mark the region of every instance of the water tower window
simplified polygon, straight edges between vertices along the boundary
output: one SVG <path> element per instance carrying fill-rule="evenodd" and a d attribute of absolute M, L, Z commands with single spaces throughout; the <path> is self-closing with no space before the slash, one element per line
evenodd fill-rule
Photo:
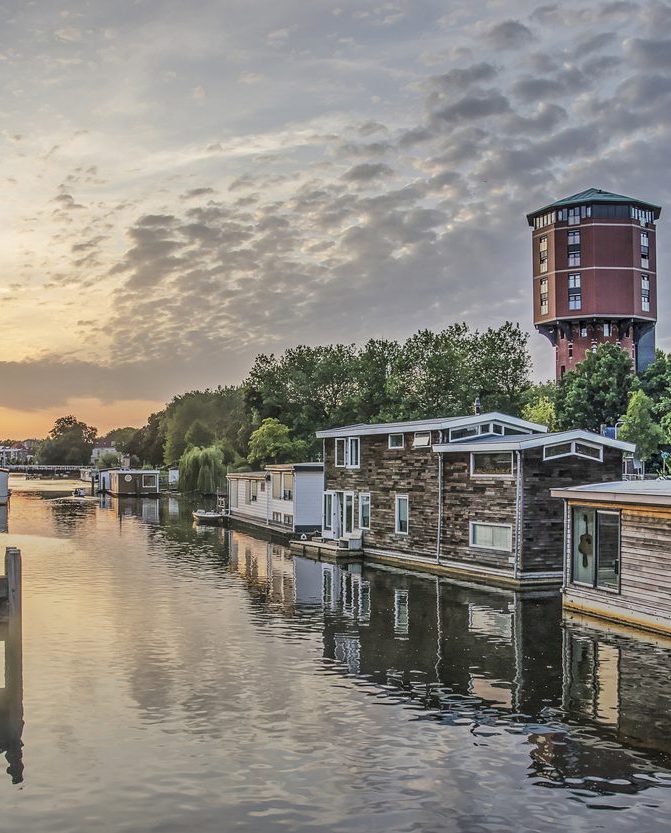
<path fill-rule="evenodd" d="M 650 311 L 650 287 L 649 276 L 646 274 L 642 274 L 641 279 L 641 291 L 642 311 Z"/>
<path fill-rule="evenodd" d="M 580 273 L 573 273 L 568 275 L 568 287 L 569 309 L 572 310 L 577 310 L 581 309 L 581 277 Z"/>
<path fill-rule="evenodd" d="M 641 264 L 643 268 L 649 268 L 649 238 L 647 232 L 641 232 L 640 236 L 641 254 Z"/>
<path fill-rule="evenodd" d="M 580 207 L 568 208 L 568 225 L 575 225 L 580 223 L 581 215 L 581 211 Z"/>
<path fill-rule="evenodd" d="M 568 231 L 568 267 L 581 266 L 580 259 L 581 255 L 580 242 L 580 231 L 576 230 Z"/>
<path fill-rule="evenodd" d="M 549 311 L 549 307 L 548 282 L 547 278 L 543 278 L 540 282 L 540 315 L 547 315 Z"/>

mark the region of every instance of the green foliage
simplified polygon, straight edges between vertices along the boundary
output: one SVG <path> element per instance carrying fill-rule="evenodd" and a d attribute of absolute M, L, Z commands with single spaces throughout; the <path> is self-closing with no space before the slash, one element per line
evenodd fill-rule
<path fill-rule="evenodd" d="M 183 453 L 179 463 L 179 486 L 181 491 L 188 492 L 194 492 L 204 495 L 213 495 L 225 485 L 226 470 L 222 457 L 220 449 L 214 445 L 207 448 L 192 447 Z"/>
<path fill-rule="evenodd" d="M 270 463 L 293 462 L 301 462 L 305 460 L 308 452 L 308 445 L 304 441 L 291 439 L 289 427 L 274 418 L 266 418 L 262 423 L 251 435 L 249 443 L 248 461 L 252 465 L 261 466 Z"/>
<path fill-rule="evenodd" d="M 659 451 L 660 446 L 665 442 L 665 434 L 662 428 L 656 421 L 653 412 L 653 400 L 640 389 L 632 393 L 621 427 L 618 432 L 619 438 L 636 444 L 636 457 L 641 460 L 646 461 Z"/>
<path fill-rule="evenodd" d="M 528 421 L 544 425 L 551 431 L 556 430 L 556 413 L 555 406 L 552 400 L 546 396 L 542 396 L 533 403 L 528 404 L 522 408 L 522 418 Z"/>
<path fill-rule="evenodd" d="M 198 447 L 203 448 L 212 445 L 215 439 L 214 431 L 201 420 L 197 419 L 192 423 L 185 436 L 186 447 Z"/>
<path fill-rule="evenodd" d="M 37 459 L 40 463 L 57 465 L 62 464 L 87 465 L 90 461 L 91 453 L 97 434 L 97 429 L 77 420 L 74 416 L 69 415 L 57 419 L 47 438 L 39 445 L 37 452 Z"/>
<path fill-rule="evenodd" d="M 614 425 L 626 411 L 630 389 L 632 385 L 632 363 L 628 354 L 614 343 L 600 344 L 595 352 L 588 353 L 585 359 L 572 371 L 566 373 L 557 385 L 555 402 L 558 429 L 563 430 L 581 428 L 598 432 L 602 424 Z"/>
<path fill-rule="evenodd" d="M 259 355 L 245 383 L 245 399 L 248 411 L 254 419 L 278 418 L 289 428 L 293 436 L 309 443 L 315 448 L 314 432 L 320 428 L 341 424 L 450 416 L 471 412 L 478 395 L 483 409 L 519 413 L 523 392 L 529 385 L 530 360 L 527 348 L 527 335 L 517 326 L 508 322 L 497 329 L 489 329 L 483 333 L 470 330 L 466 324 L 456 324 L 439 333 L 420 331 L 402 344 L 393 341 L 371 340 L 361 348 L 351 345 L 291 348 L 278 357 Z"/>
<path fill-rule="evenodd" d="M 138 432 L 138 428 L 128 427 L 123 427 L 111 430 L 105 437 L 101 438 L 102 441 L 109 445 L 113 444 L 122 455 L 129 451 L 129 444 Z"/>
<path fill-rule="evenodd" d="M 96 461 L 96 467 L 99 469 L 105 469 L 118 467 L 120 463 L 121 458 L 119 454 L 114 452 L 105 452 L 104 454 L 100 455 Z"/>
<path fill-rule="evenodd" d="M 141 463 L 147 463 L 153 466 L 160 466 L 163 461 L 165 438 L 165 428 L 163 420 L 165 411 L 150 414 L 146 425 L 137 431 L 128 443 L 127 451 L 130 455 Z"/>

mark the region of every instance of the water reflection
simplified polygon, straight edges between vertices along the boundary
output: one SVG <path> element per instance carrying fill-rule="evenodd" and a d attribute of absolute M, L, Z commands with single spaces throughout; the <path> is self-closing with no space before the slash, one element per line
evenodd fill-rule
<path fill-rule="evenodd" d="M 0 699 L 0 754 L 4 754 L 7 762 L 7 772 L 14 784 L 22 783 L 23 777 L 23 757 L 22 744 L 23 722 L 23 682 L 22 659 L 22 630 L 20 614 L 7 614 L 6 610 L 0 610 Z"/>

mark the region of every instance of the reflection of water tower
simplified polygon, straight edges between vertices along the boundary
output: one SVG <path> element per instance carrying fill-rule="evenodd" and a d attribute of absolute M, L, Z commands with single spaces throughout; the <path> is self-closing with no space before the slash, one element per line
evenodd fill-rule
<path fill-rule="evenodd" d="M 637 199 L 590 188 L 526 215 L 532 232 L 534 303 L 534 322 L 536 327 L 555 347 L 557 380 L 584 359 L 586 353 L 604 342 L 615 343 L 631 354 L 638 372 L 642 371 L 655 359 L 656 287 L 657 275 L 655 222 L 660 216 L 661 208 Z"/>

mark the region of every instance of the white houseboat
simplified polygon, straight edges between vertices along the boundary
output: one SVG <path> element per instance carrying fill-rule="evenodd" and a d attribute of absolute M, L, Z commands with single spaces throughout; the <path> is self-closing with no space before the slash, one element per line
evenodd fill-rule
<path fill-rule="evenodd" d="M 264 471 L 231 473 L 227 475 L 229 500 L 229 510 L 231 519 L 255 526 L 286 533 L 308 533 L 321 529 L 323 485 L 323 463 L 269 464 Z"/>

